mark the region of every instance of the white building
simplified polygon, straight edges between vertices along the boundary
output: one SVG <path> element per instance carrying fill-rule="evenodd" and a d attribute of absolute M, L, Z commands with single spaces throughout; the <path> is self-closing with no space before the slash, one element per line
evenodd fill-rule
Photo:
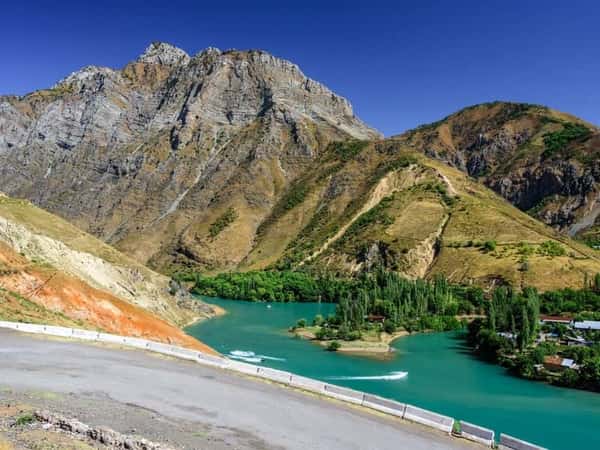
<path fill-rule="evenodd" d="M 583 320 L 585 321 L 578 322 L 574 322 L 572 327 L 578 330 L 593 330 L 600 331 L 600 321 L 595 321 Z"/>

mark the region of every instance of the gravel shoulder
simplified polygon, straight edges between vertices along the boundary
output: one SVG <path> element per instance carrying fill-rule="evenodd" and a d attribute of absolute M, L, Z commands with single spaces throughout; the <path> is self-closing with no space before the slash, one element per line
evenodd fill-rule
<path fill-rule="evenodd" d="M 364 410 L 273 384 L 243 377 L 229 372 L 139 351 L 120 349 L 69 341 L 50 340 L 0 329 L 0 403 L 17 403 L 55 411 L 93 426 L 105 426 L 125 434 L 137 434 L 153 441 L 184 449 L 328 449 L 392 449 L 405 448 L 413 450 L 483 448 L 463 440 L 453 439 L 423 427 L 368 412 Z"/>

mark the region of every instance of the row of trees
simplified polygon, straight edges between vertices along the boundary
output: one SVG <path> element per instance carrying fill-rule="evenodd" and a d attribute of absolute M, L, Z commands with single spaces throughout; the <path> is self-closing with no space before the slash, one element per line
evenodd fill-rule
<path fill-rule="evenodd" d="M 225 273 L 212 277 L 196 274 L 186 280 L 195 282 L 191 292 L 201 295 L 251 301 L 300 302 L 329 302 L 336 303 L 349 294 L 357 283 L 353 280 L 336 278 L 326 274 L 318 276 L 296 271 L 254 271 L 239 273 Z"/>
<path fill-rule="evenodd" d="M 429 329 L 444 330 L 459 327 L 459 322 L 454 318 L 458 314 L 470 314 L 480 309 L 483 302 L 483 292 L 476 288 L 467 288 L 457 289 L 451 285 L 442 277 L 437 277 L 431 282 L 423 280 L 407 280 L 396 273 L 379 270 L 372 274 L 363 275 L 356 287 L 350 294 L 339 301 L 336 311 L 336 320 L 334 324 L 351 331 L 360 331 L 368 326 L 368 321 L 374 317 L 383 318 L 384 328 L 389 332 L 401 327 L 409 330 L 420 329 Z"/>
<path fill-rule="evenodd" d="M 537 291 L 531 288 L 524 289 L 523 292 L 518 294 L 510 288 L 506 287 L 498 287 L 493 293 L 492 298 L 487 309 L 487 317 L 489 329 L 493 332 L 503 332 L 510 333 L 517 338 L 517 342 L 522 350 L 535 338 L 539 322 L 540 300 Z"/>
<path fill-rule="evenodd" d="M 583 289 L 572 289 L 568 288 L 555 291 L 547 291 L 540 295 L 540 308 L 542 313 L 554 315 L 562 313 L 568 313 L 577 314 L 581 313 L 588 314 L 600 313 L 600 274 L 596 274 L 593 278 L 585 278 Z"/>
<path fill-rule="evenodd" d="M 340 329 L 342 334 L 351 336 L 371 326 L 369 320 L 377 315 L 387 331 L 393 331 L 401 326 L 409 330 L 432 329 L 441 331 L 458 327 L 459 323 L 454 317 L 459 314 L 470 314 L 482 311 L 484 302 L 482 289 L 453 285 L 441 276 L 431 281 L 406 279 L 396 273 L 381 269 L 370 273 L 364 273 L 352 279 L 339 278 L 324 274 L 315 276 L 305 272 L 287 271 L 261 271 L 221 274 L 213 277 L 194 275 L 185 279 L 195 282 L 192 292 L 200 295 L 213 296 L 253 301 L 279 301 L 283 302 L 302 301 L 310 302 L 316 301 L 337 303 L 336 314 L 321 325 L 330 329 Z"/>

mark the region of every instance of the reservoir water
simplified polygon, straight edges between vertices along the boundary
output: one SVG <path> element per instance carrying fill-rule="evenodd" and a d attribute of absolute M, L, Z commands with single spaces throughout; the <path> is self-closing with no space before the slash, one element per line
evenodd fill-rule
<path fill-rule="evenodd" d="M 484 363 L 472 357 L 465 347 L 459 333 L 417 334 L 399 339 L 393 345 L 395 352 L 391 359 L 384 360 L 327 352 L 317 345 L 291 336 L 286 330 L 300 318 L 311 320 L 316 314 L 326 315 L 334 311 L 334 305 L 306 303 L 255 303 L 209 298 L 208 301 L 226 309 L 228 314 L 190 327 L 186 331 L 224 354 L 266 366 L 284 370 L 395 399 L 504 432 L 555 450 L 569 450 L 583 448 L 600 448 L 600 394 L 561 388 L 519 379 L 508 375 L 503 368 Z"/>

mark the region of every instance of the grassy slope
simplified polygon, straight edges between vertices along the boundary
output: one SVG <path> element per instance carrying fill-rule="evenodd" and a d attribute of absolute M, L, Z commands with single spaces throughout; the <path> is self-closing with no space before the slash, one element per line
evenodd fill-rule
<path fill-rule="evenodd" d="M 209 352 L 213 351 L 200 342 L 188 336 L 176 327 L 143 309 L 130 304 L 104 291 L 99 290 L 74 277 L 68 275 L 47 264 L 33 262 L 18 254 L 5 244 L 0 242 L 0 320 L 17 321 L 49 324 L 104 331 L 117 334 L 146 338 L 168 343 L 173 343 Z"/>
<path fill-rule="evenodd" d="M 244 270 L 269 267 L 275 260 L 279 265 L 327 267 L 331 270 L 348 273 L 358 270 L 366 264 L 364 255 L 373 243 L 386 250 L 385 261 L 388 268 L 414 276 L 442 273 L 456 281 L 489 285 L 502 280 L 518 285 L 533 285 L 543 290 L 567 286 L 580 287 L 586 273 L 592 274 L 600 271 L 600 260 L 596 252 L 560 234 L 512 206 L 482 185 L 442 163 L 414 153 L 409 145 L 393 140 L 370 143 L 351 157 L 341 155 L 334 150 L 289 188 L 270 218 L 261 228 L 252 251 L 240 267 Z M 541 243 L 551 240 L 559 243 L 566 251 L 565 256 L 543 256 L 537 253 Z M 489 240 L 497 241 L 496 251 L 485 251 L 477 245 Z M 528 262 L 528 271 L 522 271 L 525 258 Z M 365 203 L 376 207 L 364 209 Z M 523 248 L 527 248 L 528 256 L 523 255 Z"/>
<path fill-rule="evenodd" d="M 0 319 L 44 323 L 102 330 L 118 334 L 139 336 L 166 342 L 177 343 L 199 349 L 208 350 L 203 344 L 188 336 L 167 320 L 178 319 L 189 322 L 197 313 L 179 308 L 167 292 L 168 279 L 162 275 L 155 273 L 99 240 L 73 226 L 64 220 L 34 206 L 26 201 L 0 196 L 0 218 L 24 227 L 35 235 L 44 236 L 55 240 L 48 243 L 41 241 L 37 245 L 53 245 L 54 241 L 65 244 L 68 249 L 101 258 L 100 266 L 111 264 L 117 269 L 97 272 L 96 261 L 89 268 L 89 276 L 83 278 L 74 274 L 67 254 L 57 264 L 51 265 L 41 257 L 16 253 L 9 245 L 0 240 Z M 143 295 L 157 303 L 155 308 L 150 305 L 140 307 L 114 293 L 112 289 L 102 289 L 84 280 L 113 273 L 123 273 L 126 268 L 132 275 L 112 281 L 119 284 L 133 279 L 132 284 L 123 286 L 127 289 L 138 287 L 132 296 Z M 62 255 L 60 248 L 51 251 Z M 25 251 L 31 253 L 36 247 Z M 59 265 L 64 259 L 64 266 Z"/>
<path fill-rule="evenodd" d="M 74 250 L 91 254 L 112 263 L 123 266 L 134 267 L 144 272 L 151 271 L 109 245 L 74 226 L 65 220 L 42 209 L 36 207 L 26 200 L 16 199 L 0 196 L 0 216 L 24 225 L 37 234 L 44 235 L 62 242 Z"/>
<path fill-rule="evenodd" d="M 184 302 L 179 302 L 169 292 L 169 278 L 151 270 L 107 244 L 89 234 L 84 232 L 62 219 L 39 208 L 24 200 L 10 198 L 0 195 L 0 220 L 8 222 L 3 232 L 6 240 L 17 246 L 32 260 L 47 261 L 63 271 L 81 279 L 95 287 L 109 292 L 122 299 L 152 311 L 174 324 L 184 325 L 203 317 L 211 315 L 210 309 L 189 299 Z M 14 224 L 23 229 L 11 228 L 10 224 Z"/>

